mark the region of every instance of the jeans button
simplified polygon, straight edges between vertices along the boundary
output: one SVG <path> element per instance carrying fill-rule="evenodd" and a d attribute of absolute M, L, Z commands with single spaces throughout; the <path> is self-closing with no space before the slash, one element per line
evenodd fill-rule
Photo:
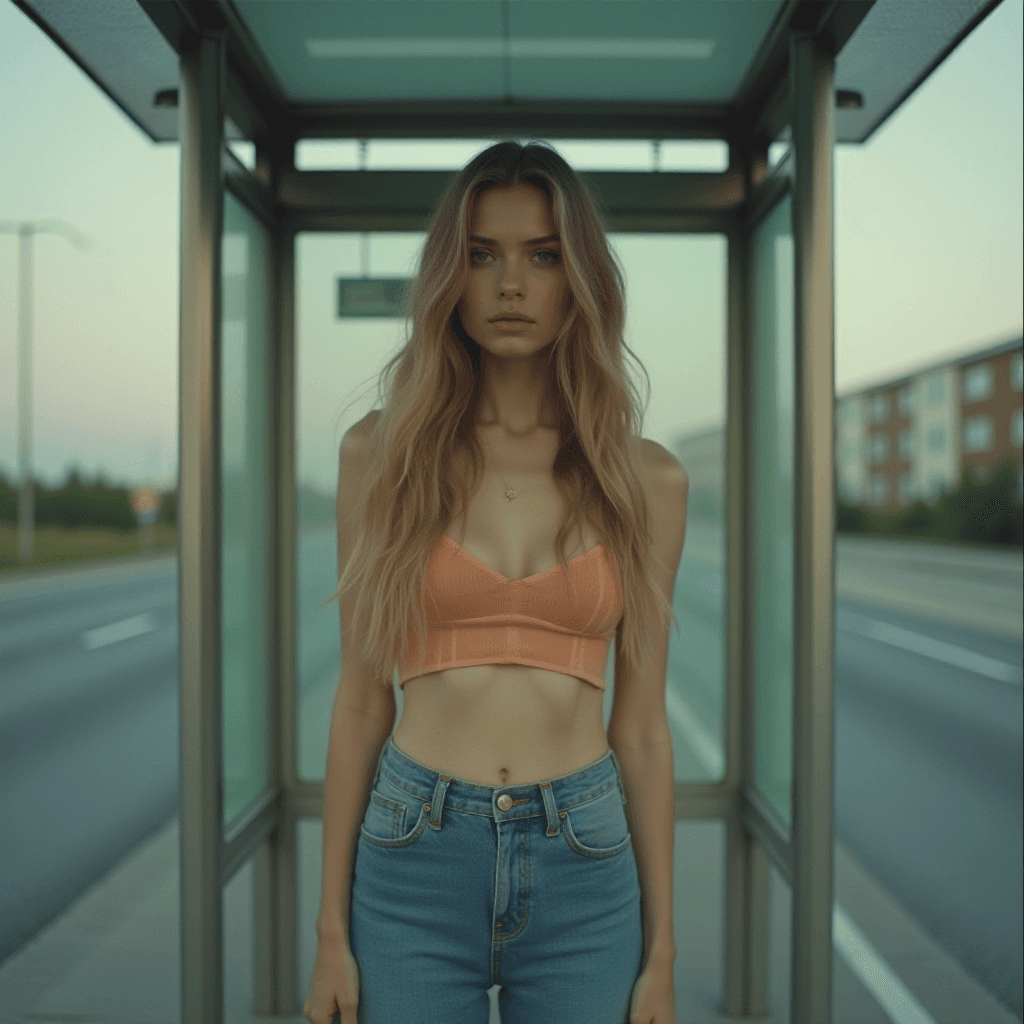
<path fill-rule="evenodd" d="M 507 794 L 502 794 L 497 800 L 497 806 L 503 811 L 508 811 L 512 805 L 512 798 Z"/>

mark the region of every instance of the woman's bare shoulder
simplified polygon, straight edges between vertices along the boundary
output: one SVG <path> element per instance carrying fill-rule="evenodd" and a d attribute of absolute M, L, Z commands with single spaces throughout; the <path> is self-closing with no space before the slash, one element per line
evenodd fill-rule
<path fill-rule="evenodd" d="M 640 438 L 641 468 L 649 487 L 669 480 L 686 479 L 687 475 L 684 468 L 676 456 L 658 442 L 645 438 Z"/>
<path fill-rule="evenodd" d="M 371 410 L 361 419 L 350 428 L 352 435 L 360 440 L 364 440 L 368 438 L 382 411 L 378 409 Z"/>

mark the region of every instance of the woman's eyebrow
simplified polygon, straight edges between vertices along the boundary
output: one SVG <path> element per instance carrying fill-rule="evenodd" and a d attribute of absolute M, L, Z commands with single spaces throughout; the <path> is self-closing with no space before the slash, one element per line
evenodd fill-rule
<path fill-rule="evenodd" d="M 528 240 L 522 244 L 529 245 L 533 245 L 551 242 L 560 242 L 559 235 L 549 235 L 538 238 Z M 494 239 L 486 236 L 478 235 L 471 235 L 469 241 L 478 242 L 484 244 L 494 245 L 498 244 Z"/>

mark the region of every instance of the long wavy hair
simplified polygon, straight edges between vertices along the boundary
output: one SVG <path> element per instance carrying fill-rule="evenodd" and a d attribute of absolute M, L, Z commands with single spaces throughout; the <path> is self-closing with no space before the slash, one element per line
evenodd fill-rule
<path fill-rule="evenodd" d="M 474 426 L 480 387 L 480 347 L 464 330 L 456 307 L 467 283 L 470 219 L 474 199 L 487 189 L 532 185 L 548 196 L 572 298 L 569 311 L 554 340 L 549 361 L 555 379 L 561 437 L 552 472 L 568 510 L 556 533 L 555 548 L 570 584 L 565 545 L 571 533 L 586 518 L 611 552 L 617 571 L 624 610 L 616 645 L 616 672 L 644 674 L 650 666 L 647 624 L 657 615 L 665 628 L 674 611 L 650 576 L 648 558 L 654 554 L 648 506 L 640 477 L 642 406 L 623 362 L 627 351 L 651 384 L 645 368 L 623 339 L 625 300 L 623 272 L 607 243 L 605 220 L 587 184 L 552 147 L 540 141 L 522 145 L 509 139 L 483 150 L 452 178 L 430 220 L 417 271 L 403 296 L 407 343 L 382 369 L 378 379 L 379 412 L 369 430 L 368 470 L 359 483 L 355 505 L 359 519 L 352 550 L 334 592 L 320 607 L 357 587 L 353 635 L 362 637 L 362 657 L 382 686 L 390 686 L 411 626 L 424 658 L 426 569 L 430 552 L 477 487 L 485 460 Z M 470 481 L 458 475 L 458 454 L 469 455 Z"/>

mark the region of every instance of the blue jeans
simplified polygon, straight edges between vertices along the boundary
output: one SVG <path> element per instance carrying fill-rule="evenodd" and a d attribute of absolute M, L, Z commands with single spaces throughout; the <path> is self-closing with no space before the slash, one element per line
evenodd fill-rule
<path fill-rule="evenodd" d="M 528 785 L 489 787 L 439 773 L 401 752 L 389 738 L 383 749 L 358 840 L 352 881 L 349 942 L 360 973 L 359 1024 L 488 1024 L 488 988 L 497 984 L 502 1024 L 627 1024 L 631 990 L 642 968 L 641 894 L 618 762 L 610 748 L 602 758 L 569 774 Z"/>

